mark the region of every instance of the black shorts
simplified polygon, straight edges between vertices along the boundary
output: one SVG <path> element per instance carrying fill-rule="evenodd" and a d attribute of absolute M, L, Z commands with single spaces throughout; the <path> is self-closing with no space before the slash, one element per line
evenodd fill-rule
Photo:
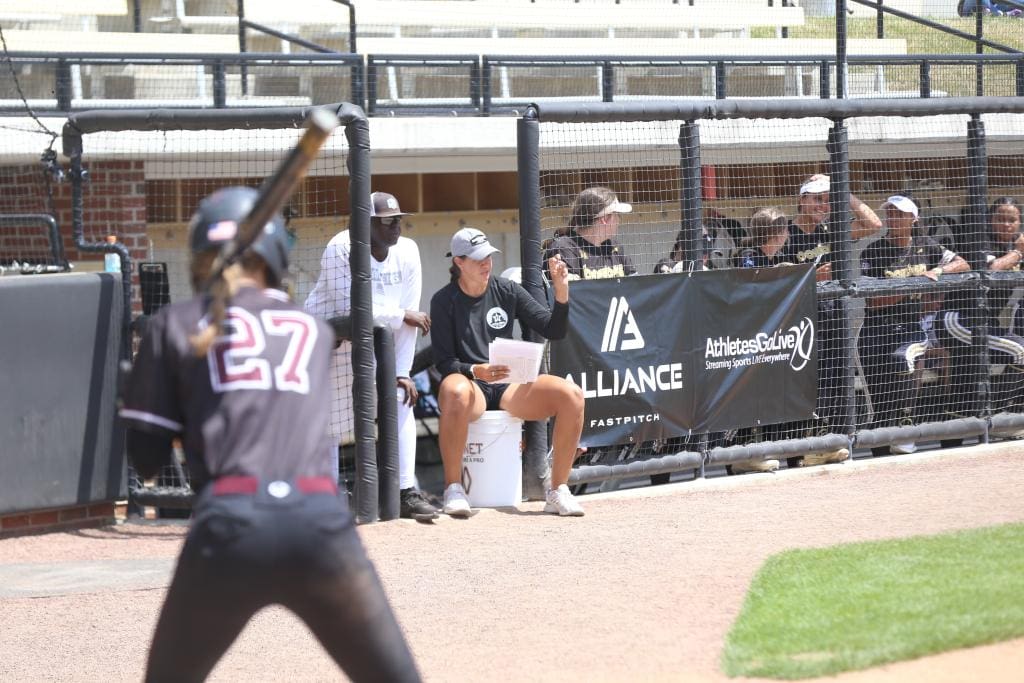
<path fill-rule="evenodd" d="M 478 379 L 474 379 L 475 383 L 480 387 L 484 395 L 486 403 L 486 410 L 500 410 L 500 402 L 505 392 L 510 385 L 508 384 L 498 384 L 488 383 Z"/>

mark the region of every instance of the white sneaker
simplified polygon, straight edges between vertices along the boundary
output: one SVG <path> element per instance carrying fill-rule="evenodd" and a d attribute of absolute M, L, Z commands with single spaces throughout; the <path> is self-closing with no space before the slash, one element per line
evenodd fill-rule
<path fill-rule="evenodd" d="M 447 487 L 444 493 L 444 503 L 443 510 L 445 514 L 453 517 L 464 518 L 468 518 L 471 513 L 471 507 L 463 486 L 458 483 L 453 483 Z"/>
<path fill-rule="evenodd" d="M 731 465 L 732 474 L 738 474 L 752 472 L 774 472 L 778 470 L 781 462 L 777 459 L 767 459 L 765 460 L 757 460 L 735 463 Z"/>
<path fill-rule="evenodd" d="M 836 450 L 826 452 L 807 454 L 804 458 L 804 466 L 810 466 L 843 462 L 849 458 L 849 450 L 845 448 L 841 448 Z"/>
<path fill-rule="evenodd" d="M 575 516 L 579 517 L 584 516 L 584 511 L 575 498 L 569 489 L 567 485 L 563 484 L 556 489 L 548 490 L 546 497 L 546 503 L 544 508 L 544 512 L 564 516 Z"/>
<path fill-rule="evenodd" d="M 895 454 L 911 454 L 917 451 L 916 443 L 910 442 L 911 443 L 893 444 L 890 447 L 890 451 Z"/>

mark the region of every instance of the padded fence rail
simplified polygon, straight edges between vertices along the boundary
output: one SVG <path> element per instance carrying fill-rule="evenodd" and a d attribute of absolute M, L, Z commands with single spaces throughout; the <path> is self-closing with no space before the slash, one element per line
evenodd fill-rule
<path fill-rule="evenodd" d="M 945 98 L 941 99 L 753 101 L 706 100 L 623 103 L 547 103 L 532 105 L 518 124 L 523 286 L 543 297 L 543 258 L 559 252 L 581 280 L 611 280 L 577 285 L 571 297 L 578 304 L 574 326 L 596 331 L 598 347 L 576 367 L 554 364 L 596 398 L 629 386 L 630 357 L 615 345 L 626 337 L 637 350 L 668 327 L 697 335 L 679 391 L 699 410 L 718 389 L 709 430 L 638 426 L 623 441 L 621 429 L 600 431 L 603 425 L 637 419 L 633 413 L 607 417 L 589 432 L 596 411 L 589 395 L 584 440 L 589 449 L 570 477 L 573 484 L 775 459 L 797 466 L 862 446 L 877 454 L 908 452 L 929 440 L 948 444 L 1013 434 L 1024 427 L 1024 339 L 1017 301 L 1024 286 L 1020 198 L 1024 192 L 1024 102 L 1017 98 Z M 786 327 L 743 329 L 749 310 L 774 305 L 720 270 L 761 268 L 806 264 L 816 271 L 815 354 L 817 385 L 813 405 L 782 422 L 729 422 L 754 402 L 789 400 L 790 379 L 754 396 L 737 377 L 743 366 L 767 361 L 754 357 L 715 361 L 729 345 Z M 700 281 L 703 300 L 672 310 L 666 296 L 650 304 L 628 292 L 666 287 L 664 277 L 684 288 Z M 663 426 L 673 406 L 653 400 L 651 412 Z M 732 330 L 723 336 L 702 340 L 704 328 Z M 525 453 L 543 453 L 545 444 L 528 440 Z M 622 278 L 655 274 L 638 285 Z M 768 275 L 750 275 L 755 287 Z"/>
<path fill-rule="evenodd" d="M 190 296 L 186 223 L 200 198 L 224 185 L 258 185 L 297 141 L 309 107 L 219 110 L 142 110 L 86 112 L 69 117 L 63 131 L 64 154 L 71 160 L 71 218 L 79 250 L 115 250 L 122 255 L 126 294 L 134 291 L 142 296 L 131 299 L 135 313 L 155 311 L 160 305 Z M 354 487 L 357 521 L 372 522 L 379 517 L 378 465 L 374 440 L 375 398 L 369 240 L 369 127 L 361 109 L 351 104 L 328 105 L 343 122 L 345 138 L 331 138 L 286 210 L 289 229 L 297 244 L 293 250 L 291 287 L 295 300 L 301 303 L 317 278 L 320 253 L 327 238 L 340 230 L 331 225 L 341 213 L 350 217 L 351 243 L 351 337 L 352 345 L 351 409 L 343 430 L 355 440 L 354 478 L 346 465 L 343 478 Z M 165 507 L 179 507 L 190 496 L 180 468 L 170 468 L 148 491 L 135 479 L 129 488 L 150 506 L 170 497 Z M 131 264 L 145 262 L 148 286 L 142 286 Z M 143 161 L 152 149 L 175 151 L 159 161 Z M 397 491 L 385 498 L 388 517 L 397 499 Z M 115 235 L 117 243 L 108 245 L 104 236 Z M 113 211 L 127 207 L 129 214 Z"/>

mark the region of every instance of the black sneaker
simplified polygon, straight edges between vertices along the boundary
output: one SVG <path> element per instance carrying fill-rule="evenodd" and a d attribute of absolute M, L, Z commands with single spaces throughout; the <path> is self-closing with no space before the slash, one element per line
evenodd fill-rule
<path fill-rule="evenodd" d="M 414 487 L 411 487 L 400 491 L 400 516 L 403 518 L 410 518 L 419 521 L 430 521 L 438 518 L 438 511 L 426 498 L 423 493 Z"/>

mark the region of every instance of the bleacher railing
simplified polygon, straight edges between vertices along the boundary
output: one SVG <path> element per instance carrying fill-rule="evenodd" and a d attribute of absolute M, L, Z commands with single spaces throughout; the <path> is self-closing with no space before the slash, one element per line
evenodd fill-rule
<path fill-rule="evenodd" d="M 122 54 L 17 52 L 9 55 L 11 68 L 35 72 L 15 86 L 6 70 L 0 78 L 0 114 L 24 112 L 23 92 L 31 110 L 49 115 L 96 108 L 299 106 L 347 100 L 363 105 L 368 115 L 457 113 L 467 115 L 520 114 L 529 103 L 554 99 L 591 99 L 604 102 L 691 97 L 722 99 L 729 97 L 830 97 L 839 71 L 835 56 L 769 57 L 615 57 L 464 55 L 371 55 L 333 54 L 127 55 Z M 996 96 L 1024 96 L 1024 54 L 948 55 L 859 55 L 846 60 L 847 92 L 850 97 L 928 97 L 972 95 L 976 86 L 973 69 L 985 70 L 985 93 Z M 859 79 L 860 87 L 849 86 Z"/>

